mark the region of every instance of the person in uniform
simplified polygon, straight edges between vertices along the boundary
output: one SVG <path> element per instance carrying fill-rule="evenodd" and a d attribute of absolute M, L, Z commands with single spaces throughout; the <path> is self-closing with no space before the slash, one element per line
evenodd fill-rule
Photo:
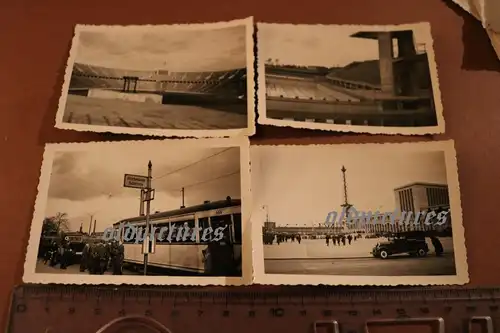
<path fill-rule="evenodd" d="M 433 247 L 434 247 L 436 256 L 440 256 L 442 255 L 444 251 L 443 246 L 439 239 L 437 237 L 433 236 L 430 237 Z"/>
<path fill-rule="evenodd" d="M 45 265 L 51 262 L 52 260 L 54 248 L 57 248 L 57 246 L 55 242 L 53 240 L 47 247 L 47 248 L 44 255 L 43 262 Z"/>
<path fill-rule="evenodd" d="M 212 262 L 210 254 L 208 247 L 207 248 L 202 250 L 203 259 L 204 269 L 205 274 L 210 275 L 212 274 L 212 265 L 211 267 Z"/>
<path fill-rule="evenodd" d="M 91 245 L 91 249 L 90 253 L 89 272 L 91 274 L 103 274 L 105 270 L 105 263 L 106 253 L 106 249 L 103 243 L 102 242 Z"/>
<path fill-rule="evenodd" d="M 82 254 L 80 264 L 80 272 L 85 272 L 85 270 L 89 269 L 89 265 L 90 249 L 90 244 L 88 243 L 87 242 L 82 250 Z"/>
<path fill-rule="evenodd" d="M 67 268 L 69 265 L 69 247 L 68 240 L 66 237 L 61 243 L 60 247 L 59 248 L 60 268 L 61 269 L 67 269 Z"/>
<path fill-rule="evenodd" d="M 209 253 L 209 259 L 210 271 L 209 275 L 214 276 L 233 276 L 237 275 L 237 268 L 236 261 L 234 257 L 233 245 L 230 241 L 229 236 L 226 232 L 223 238 L 220 242 L 210 242 L 207 249 Z"/>
<path fill-rule="evenodd" d="M 124 248 L 123 244 L 120 244 L 117 240 L 113 240 L 111 244 L 110 249 L 111 265 L 113 273 L 113 275 L 122 275 L 123 273 L 122 269 L 123 265 L 124 257 Z"/>
<path fill-rule="evenodd" d="M 51 247 L 50 252 L 50 256 L 49 265 L 52 267 L 56 266 L 59 260 L 58 255 L 58 253 L 59 247 L 55 241 L 53 241 Z"/>
<path fill-rule="evenodd" d="M 86 269 L 88 270 L 89 274 L 96 274 L 95 269 L 95 250 L 96 244 L 94 243 L 89 243 L 88 252 L 86 262 Z"/>
<path fill-rule="evenodd" d="M 94 253 L 94 265 L 95 273 L 101 275 L 106 271 L 109 259 L 108 252 L 106 245 L 102 242 L 101 242 L 96 245 Z"/>

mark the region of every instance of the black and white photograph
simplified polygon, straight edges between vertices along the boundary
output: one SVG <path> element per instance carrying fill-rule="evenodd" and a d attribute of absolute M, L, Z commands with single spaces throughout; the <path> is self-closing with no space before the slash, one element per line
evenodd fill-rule
<path fill-rule="evenodd" d="M 200 24 L 126 26 L 104 26 L 76 25 L 56 118 L 56 128 L 84 131 L 183 137 L 208 137 L 249 136 L 255 133 L 254 83 L 253 18 L 227 22 Z"/>
<path fill-rule="evenodd" d="M 253 209 L 251 222 L 253 238 L 263 241 L 254 245 L 254 262 L 255 282 L 264 284 L 397 285 L 464 284 L 468 282 L 468 276 L 457 167 L 453 140 L 434 142 L 408 143 L 281 146 L 255 146 L 251 148 Z"/>
<path fill-rule="evenodd" d="M 430 24 L 421 23 L 391 26 L 335 25 L 301 25 L 257 23 L 258 49 L 259 115 L 258 120 L 260 124 L 310 129 L 379 134 L 432 134 L 444 132 L 444 120 Z"/>
<path fill-rule="evenodd" d="M 23 281 L 33 283 L 116 284 L 239 285 L 250 283 L 252 278 L 251 257 L 251 246 L 245 235 L 249 214 L 244 211 L 250 204 L 249 140 L 245 137 L 230 139 L 188 139 L 180 141 L 142 141 L 90 143 L 48 144 L 45 149 L 42 169 L 26 260 Z"/>

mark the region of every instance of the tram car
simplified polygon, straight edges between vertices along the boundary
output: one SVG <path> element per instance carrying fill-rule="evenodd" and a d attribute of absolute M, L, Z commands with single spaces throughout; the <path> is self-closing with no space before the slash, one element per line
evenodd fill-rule
<path fill-rule="evenodd" d="M 224 200 L 211 202 L 206 201 L 202 204 L 164 212 L 155 213 L 150 215 L 150 226 L 155 228 L 156 232 L 154 243 L 154 253 L 148 254 L 148 267 L 173 270 L 190 274 L 205 274 L 204 253 L 210 240 L 204 242 L 201 238 L 203 231 L 209 227 L 213 230 L 220 227 L 225 227 L 229 240 L 233 245 L 233 256 L 239 263 L 238 270 L 241 274 L 242 233 L 241 200 L 228 197 Z M 124 264 L 141 269 L 143 268 L 144 258 L 142 240 L 136 243 L 136 239 L 128 240 L 124 237 L 126 225 L 145 229 L 146 221 L 144 216 L 125 219 L 113 224 L 116 231 L 122 226 L 121 232 L 117 231 L 124 246 Z M 166 239 L 158 240 L 158 235 L 161 228 L 168 227 L 168 231 L 172 228 L 180 228 L 187 225 L 192 230 L 198 230 L 195 237 L 189 237 L 184 241 L 178 241 L 173 238 L 170 242 Z"/>

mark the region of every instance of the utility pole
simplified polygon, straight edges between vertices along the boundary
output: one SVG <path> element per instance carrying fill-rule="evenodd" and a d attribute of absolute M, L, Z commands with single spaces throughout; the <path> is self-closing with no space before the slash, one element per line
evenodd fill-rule
<path fill-rule="evenodd" d="M 150 237 L 150 204 L 152 197 L 152 192 L 151 194 L 152 188 L 151 184 L 152 176 L 152 164 L 149 160 L 148 167 L 147 186 L 145 195 L 146 197 L 146 218 L 145 216 L 146 224 L 146 236 L 144 240 L 146 243 L 147 241 L 147 247 L 148 251 L 144 251 L 144 275 L 147 275 L 148 259 L 149 247 Z"/>
<path fill-rule="evenodd" d="M 145 220 L 146 228 L 145 232 L 146 234 L 143 239 L 142 248 L 142 252 L 144 256 L 144 275 L 147 275 L 148 259 L 148 253 L 155 253 L 155 240 L 151 238 L 150 223 L 150 209 L 151 211 L 150 203 L 154 198 L 155 191 L 152 188 L 152 162 L 149 160 L 148 167 L 148 172 L 147 176 L 130 174 L 124 174 L 124 180 L 123 187 L 132 188 L 140 190 L 141 194 L 140 193 L 141 202 L 139 214 L 141 215 L 143 208 L 143 202 L 146 201 L 146 213 Z"/>
<path fill-rule="evenodd" d="M 145 194 L 144 190 L 141 190 L 140 193 L 140 203 L 139 212 L 139 216 L 144 216 L 144 204 Z"/>
<path fill-rule="evenodd" d="M 181 190 L 181 207 L 179 208 L 185 208 L 185 191 L 184 186 Z"/>
<path fill-rule="evenodd" d="M 266 205 L 264 205 L 264 208 L 266 212 L 266 222 L 270 222 L 269 219 L 269 207 Z"/>

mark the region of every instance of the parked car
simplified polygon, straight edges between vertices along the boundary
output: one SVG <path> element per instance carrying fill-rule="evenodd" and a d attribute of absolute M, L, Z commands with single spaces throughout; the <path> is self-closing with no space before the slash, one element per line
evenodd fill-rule
<path fill-rule="evenodd" d="M 387 241 L 378 243 L 372 250 L 372 255 L 376 258 L 386 259 L 391 256 L 397 254 L 408 254 L 414 256 L 423 257 L 427 255 L 429 251 L 428 245 L 423 237 L 417 237 L 395 236 L 397 237 L 391 238 Z"/>

